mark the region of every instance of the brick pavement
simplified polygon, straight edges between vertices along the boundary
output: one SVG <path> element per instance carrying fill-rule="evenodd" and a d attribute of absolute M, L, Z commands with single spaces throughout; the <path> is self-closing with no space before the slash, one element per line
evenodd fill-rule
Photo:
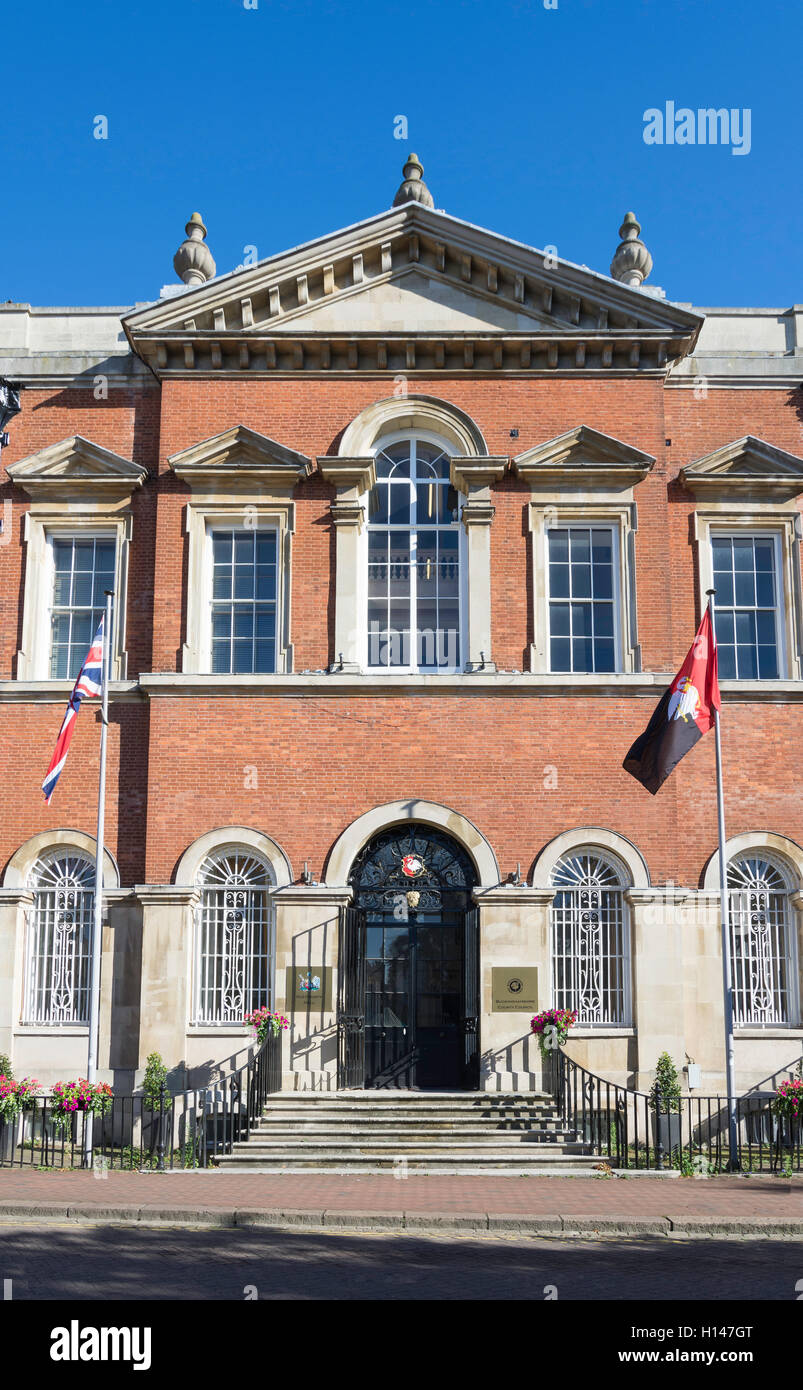
<path fill-rule="evenodd" d="M 756 1176 L 669 1180 L 649 1177 L 611 1178 L 547 1178 L 479 1176 L 412 1176 L 400 1181 L 389 1175 L 209 1173 L 108 1173 L 104 1180 L 83 1172 L 29 1172 L 7 1169 L 0 1172 L 0 1219 L 80 1216 L 85 1218 L 186 1221 L 191 1214 L 201 1221 L 232 1224 L 238 1211 L 246 1219 L 304 1224 L 362 1224 L 462 1226 L 496 1224 L 500 1218 L 541 1219 L 542 1229 L 565 1230 L 601 1228 L 619 1233 L 641 1229 L 750 1235 L 758 1230 L 803 1236 L 803 1180 Z"/>

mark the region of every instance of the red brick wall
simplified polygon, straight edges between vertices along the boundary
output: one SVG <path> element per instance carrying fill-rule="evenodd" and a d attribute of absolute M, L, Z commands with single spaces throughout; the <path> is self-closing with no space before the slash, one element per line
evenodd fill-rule
<path fill-rule="evenodd" d="M 159 456 L 159 390 L 155 382 L 153 388 L 111 389 L 107 400 L 95 400 L 91 389 L 59 390 L 25 390 L 21 395 L 22 410 L 9 427 L 9 446 L 2 451 L 3 468 L 70 436 L 78 434 L 155 472 Z M 129 670 L 132 675 L 151 668 L 151 651 L 155 516 L 153 489 L 146 484 L 132 496 L 133 523 L 128 594 L 128 634 Z M 0 481 L 0 502 L 12 500 L 11 540 L 0 546 L 0 681 L 16 676 L 16 656 L 20 646 L 25 554 L 23 526 L 30 499 L 20 488 L 14 488 L 4 472 Z"/>
<path fill-rule="evenodd" d="M 126 882 L 168 880 L 188 843 L 214 826 L 244 822 L 279 840 L 298 872 L 305 858 L 318 875 L 333 842 L 347 824 L 374 805 L 418 796 L 452 806 L 474 821 L 496 851 L 503 874 L 520 862 L 528 868 L 547 840 L 574 825 L 599 824 L 630 837 L 646 856 L 653 878 L 695 884 L 715 843 L 712 740 L 706 739 L 681 765 L 656 799 L 621 771 L 621 758 L 651 712 L 651 699 L 492 697 L 466 693 L 454 698 L 324 698 L 293 695 L 257 700 L 162 700 L 116 706 L 109 741 L 108 834 Z M 639 634 L 646 669 L 670 671 L 685 655 L 698 615 L 689 516 L 695 502 L 673 481 L 682 465 L 747 432 L 803 455 L 803 392 L 710 390 L 705 401 L 654 381 L 468 379 L 415 381 L 413 390 L 453 402 L 475 418 L 491 453 L 513 455 L 583 422 L 656 456 L 654 472 L 638 488 L 637 570 Z M 90 392 L 26 392 L 4 464 L 76 432 L 159 471 L 136 497 L 128 603 L 130 671 L 179 669 L 185 609 L 186 548 L 182 515 L 188 491 L 167 469 L 167 456 L 240 422 L 311 456 L 335 452 L 344 427 L 364 406 L 389 394 L 387 379 L 287 380 L 243 382 L 177 381 L 138 393 L 112 391 L 107 402 L 94 402 Z M 97 742 L 95 717 L 83 711 L 65 773 L 48 810 L 39 790 L 63 711 L 61 705 L 0 703 L 6 814 L 0 824 L 0 863 L 30 835 L 46 827 L 72 826 L 94 834 Z M 767 828 L 803 842 L 803 821 L 790 747 L 796 746 L 799 705 L 727 704 L 724 723 L 728 834 Z M 298 489 L 292 599 L 296 669 L 326 667 L 332 655 L 334 545 L 327 509 L 333 490 L 314 477 Z M 526 669 L 532 622 L 528 489 L 510 474 L 496 490 L 492 545 L 494 656 L 501 667 Z M 0 680 L 11 677 L 17 648 L 23 556 L 20 521 L 26 498 L 17 494 L 11 544 L 0 547 Z M 544 768 L 557 768 L 558 787 L 544 788 Z M 250 767 L 257 767 L 258 788 L 244 786 Z"/>

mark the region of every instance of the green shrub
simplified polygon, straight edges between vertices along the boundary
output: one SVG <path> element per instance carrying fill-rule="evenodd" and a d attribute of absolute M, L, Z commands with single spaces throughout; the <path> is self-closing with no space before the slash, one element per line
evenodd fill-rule
<path fill-rule="evenodd" d="M 660 1114 L 665 1114 L 671 1111 L 680 1111 L 680 1099 L 682 1094 L 678 1070 L 668 1053 L 663 1051 L 657 1062 L 655 1080 L 650 1090 L 650 1105 L 653 1110 L 657 1109 L 660 1096 Z"/>
<path fill-rule="evenodd" d="M 145 1075 L 143 1081 L 143 1098 L 148 1107 L 154 1111 L 159 1111 L 161 1104 L 161 1090 L 165 1086 L 164 1103 L 165 1112 L 172 1107 L 172 1097 L 166 1089 L 167 1069 L 159 1052 L 149 1054 L 146 1063 Z"/>

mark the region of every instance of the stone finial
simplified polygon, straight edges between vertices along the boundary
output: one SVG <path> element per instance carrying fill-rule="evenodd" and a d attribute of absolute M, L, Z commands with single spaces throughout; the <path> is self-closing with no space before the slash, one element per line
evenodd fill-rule
<path fill-rule="evenodd" d="M 393 200 L 393 206 L 399 206 L 409 201 L 415 201 L 426 207 L 434 208 L 434 200 L 422 177 L 423 173 L 423 167 L 415 153 L 411 153 L 408 158 L 403 168 L 403 180 Z"/>
<path fill-rule="evenodd" d="M 611 276 L 626 285 L 632 287 L 640 287 L 642 283 L 650 274 L 653 264 L 652 257 L 640 237 L 641 227 L 633 212 L 627 212 L 618 233 L 622 239 L 614 255 L 610 268 Z"/>
<path fill-rule="evenodd" d="M 185 228 L 187 236 L 174 255 L 173 264 L 177 275 L 189 286 L 199 285 L 214 277 L 216 272 L 216 265 L 209 249 L 205 244 L 207 230 L 199 213 L 194 211 Z"/>

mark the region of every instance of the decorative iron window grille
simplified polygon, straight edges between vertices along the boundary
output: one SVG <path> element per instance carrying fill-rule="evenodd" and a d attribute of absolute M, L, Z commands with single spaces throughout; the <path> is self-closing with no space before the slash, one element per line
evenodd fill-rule
<path fill-rule="evenodd" d="M 273 883 L 270 869 L 260 857 L 248 849 L 229 847 L 207 857 L 200 868 L 197 881 L 201 889 L 201 899 L 196 914 L 195 981 L 192 1023 L 207 1025 L 241 1024 L 246 1013 L 265 1005 L 272 1007 L 273 914 L 270 893 Z"/>
<path fill-rule="evenodd" d="M 476 881 L 476 872 L 466 852 L 446 834 L 419 823 L 398 827 L 382 832 L 370 841 L 355 860 L 349 879 L 355 893 L 355 906 L 366 912 L 369 917 L 398 916 L 400 908 L 403 918 L 407 913 L 407 895 L 412 889 L 417 895 L 416 908 L 419 913 L 468 910 L 472 905 L 471 893 Z M 413 878 L 404 873 L 404 858 L 416 859 L 421 866 Z"/>
<path fill-rule="evenodd" d="M 790 885 L 782 868 L 767 855 L 743 855 L 728 865 L 728 878 L 734 997 L 734 1021 L 736 1026 L 781 1026 L 795 1023 L 797 1012 L 796 968 L 789 901 Z"/>
<path fill-rule="evenodd" d="M 95 869 L 91 861 L 69 850 L 54 850 L 40 857 L 30 874 L 29 885 L 33 890 L 34 902 L 28 914 L 25 984 L 22 1022 L 52 1026 L 87 1023 L 89 1018 L 89 995 L 92 927 L 94 908 Z"/>
<path fill-rule="evenodd" d="M 376 455 L 377 482 L 369 497 L 368 538 L 368 588 L 367 615 L 368 665 L 410 670 L 461 670 L 461 540 L 458 516 L 458 495 L 450 480 L 450 458 L 440 446 L 414 439 L 388 445 Z"/>
<path fill-rule="evenodd" d="M 628 1026 L 630 1022 L 630 952 L 629 923 L 623 895 L 625 884 L 623 873 L 609 860 L 595 852 L 580 850 L 562 858 L 552 871 L 551 883 L 557 890 L 551 907 L 551 961 L 554 1007 L 577 1010 L 580 1025 Z"/>

